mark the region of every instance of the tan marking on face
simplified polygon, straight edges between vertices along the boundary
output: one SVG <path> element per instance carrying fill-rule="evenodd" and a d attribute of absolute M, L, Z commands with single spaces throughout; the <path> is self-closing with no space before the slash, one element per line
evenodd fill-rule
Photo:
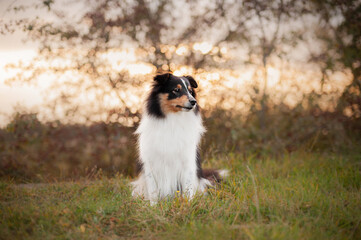
<path fill-rule="evenodd" d="M 179 83 L 177 86 L 178 89 L 182 89 L 182 87 Z"/>
<path fill-rule="evenodd" d="M 188 90 L 191 91 L 192 90 L 190 86 L 188 86 Z"/>
<path fill-rule="evenodd" d="M 163 112 L 166 113 L 174 112 L 178 112 L 182 110 L 182 108 L 176 107 L 177 105 L 181 106 L 185 106 L 185 105 L 188 101 L 188 100 L 187 96 L 184 95 L 178 98 L 168 100 L 168 95 L 170 94 L 160 94 L 159 96 L 160 102 L 160 106 Z"/>

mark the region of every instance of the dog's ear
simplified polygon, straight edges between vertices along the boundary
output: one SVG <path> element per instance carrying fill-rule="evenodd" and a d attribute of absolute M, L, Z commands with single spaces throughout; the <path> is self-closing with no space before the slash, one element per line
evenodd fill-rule
<path fill-rule="evenodd" d="M 189 80 L 190 84 L 193 88 L 197 88 L 198 86 L 198 85 L 194 78 L 193 77 L 188 75 L 189 76 L 185 76 L 185 78 L 187 78 Z"/>
<path fill-rule="evenodd" d="M 154 77 L 154 81 L 158 82 L 159 84 L 163 84 L 167 82 L 170 77 L 171 74 L 169 73 L 164 74 L 157 75 Z"/>

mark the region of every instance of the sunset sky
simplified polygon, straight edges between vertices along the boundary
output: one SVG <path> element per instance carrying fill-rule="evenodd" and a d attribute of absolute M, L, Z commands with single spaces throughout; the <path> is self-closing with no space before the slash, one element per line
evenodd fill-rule
<path fill-rule="evenodd" d="M 6 118 L 3 114 L 10 114 L 13 110 L 13 108 L 16 104 L 30 107 L 41 103 L 41 98 L 40 91 L 35 87 L 20 85 L 9 86 L 4 84 L 6 77 L 11 76 L 11 72 L 4 67 L 10 63 L 15 63 L 20 60 L 27 61 L 31 59 L 36 53 L 36 44 L 31 42 L 24 43 L 23 39 L 27 36 L 20 31 L 14 32 L 16 33 L 5 35 L 0 35 L 0 115 L 0 126 L 4 126 Z M 0 3 L 0 19 L 5 22 L 13 17 L 5 10 L 15 1 L 3 0 Z"/>

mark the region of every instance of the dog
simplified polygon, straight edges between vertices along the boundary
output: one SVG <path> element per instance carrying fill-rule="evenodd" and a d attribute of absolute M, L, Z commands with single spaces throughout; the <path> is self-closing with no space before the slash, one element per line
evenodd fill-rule
<path fill-rule="evenodd" d="M 141 121 L 135 133 L 138 135 L 139 163 L 139 174 L 138 179 L 132 182 L 132 195 L 136 197 L 141 197 L 154 203 L 161 199 L 175 196 L 178 192 L 183 195 L 186 195 L 190 200 L 198 192 L 204 192 L 208 187 L 213 186 L 220 181 L 228 174 L 228 170 L 207 170 L 201 168 L 201 160 L 198 147 L 201 138 L 205 131 L 202 121 L 199 107 L 197 103 L 195 89 L 199 86 L 192 76 L 186 76 L 178 77 L 169 73 L 154 76 L 154 83 L 146 101 L 145 108 Z"/>

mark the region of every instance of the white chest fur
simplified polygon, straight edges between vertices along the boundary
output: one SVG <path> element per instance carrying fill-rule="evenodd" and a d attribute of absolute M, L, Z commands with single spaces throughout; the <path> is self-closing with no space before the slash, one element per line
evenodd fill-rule
<path fill-rule="evenodd" d="M 199 182 L 196 173 L 197 169 L 196 162 L 196 155 L 197 147 L 201 137 L 205 130 L 203 126 L 201 117 L 190 110 L 190 112 L 181 112 L 169 114 L 163 119 L 154 118 L 147 115 L 143 116 L 141 123 L 136 132 L 139 136 L 139 152 L 141 161 L 143 164 L 143 172 L 138 181 L 144 181 L 143 189 L 139 190 L 139 194 L 143 195 L 148 199 L 153 200 L 164 197 L 173 195 L 178 190 L 182 190 L 186 193 L 192 196 L 197 189 Z"/>

